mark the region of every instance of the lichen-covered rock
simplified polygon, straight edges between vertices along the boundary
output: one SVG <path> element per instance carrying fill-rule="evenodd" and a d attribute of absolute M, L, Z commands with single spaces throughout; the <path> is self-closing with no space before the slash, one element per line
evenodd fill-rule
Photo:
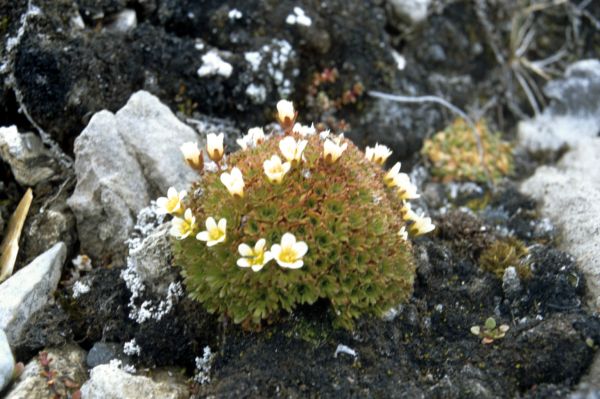
<path fill-rule="evenodd" d="M 155 398 L 176 399 L 185 399 L 189 398 L 190 393 L 187 385 L 178 378 L 176 373 L 172 377 L 167 373 L 158 373 L 151 378 L 143 376 L 133 375 L 113 365 L 99 365 L 92 369 L 90 375 L 90 379 L 81 387 L 82 398 L 87 399 L 120 399 L 124 398 L 137 399 Z"/>
<path fill-rule="evenodd" d="M 57 287 L 66 255 L 66 247 L 62 242 L 55 245 L 47 251 L 39 256 L 0 285 L 0 328 L 4 329 L 10 342 L 16 340 L 20 335 L 25 324 L 31 315 L 46 304 L 49 297 Z"/>
<path fill-rule="evenodd" d="M 45 351 L 48 360 L 51 360 L 46 368 L 43 364 L 45 355 L 41 354 L 30 361 L 25 367 L 24 371 L 15 382 L 11 389 L 6 394 L 5 399 L 46 399 L 56 393 L 60 398 L 74 393 L 77 389 L 87 378 L 87 372 L 85 366 L 85 351 L 74 344 L 63 346 L 59 348 L 51 348 Z M 43 374 L 51 371 L 55 373 L 53 384 L 49 384 L 48 378 Z"/>
<path fill-rule="evenodd" d="M 68 202 L 77 219 L 77 226 L 82 251 L 95 259 L 105 260 L 112 256 L 122 259 L 126 250 L 125 242 L 134 227 L 136 214 L 161 192 L 165 192 L 170 185 L 181 187 L 187 186 L 195 177 L 194 172 L 188 168 L 184 161 L 179 148 L 184 142 L 200 140 L 194 130 L 181 122 L 157 98 L 146 92 L 140 92 L 133 94 L 128 102 L 116 115 L 104 110 L 93 116 L 89 124 L 75 142 L 75 171 L 78 184 Z"/>
<path fill-rule="evenodd" d="M 600 175 L 600 139 L 594 138 L 577 144 L 572 150 L 565 154 L 557 166 L 543 166 L 537 169 L 534 175 L 524 182 L 521 187 L 522 192 L 531 196 L 539 201 L 541 211 L 543 215 L 549 217 L 562 231 L 562 247 L 577 257 L 578 264 L 586 276 L 586 280 L 592 296 L 593 306 L 600 307 L 600 242 L 595 239 L 600 221 L 600 188 L 590 180 L 592 176 L 596 178 Z"/>

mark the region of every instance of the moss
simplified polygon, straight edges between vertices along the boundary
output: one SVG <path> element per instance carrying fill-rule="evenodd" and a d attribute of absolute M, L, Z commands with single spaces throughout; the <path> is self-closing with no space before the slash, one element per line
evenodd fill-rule
<path fill-rule="evenodd" d="M 0 17 L 0 35 L 2 35 L 6 33 L 8 29 L 10 20 L 8 16 L 2 16 L 4 17 Z"/>
<path fill-rule="evenodd" d="M 264 321 L 274 321 L 283 313 L 293 311 L 298 305 L 312 304 L 321 299 L 327 302 L 335 325 L 349 329 L 353 328 L 353 320 L 365 314 L 380 316 L 391 307 L 407 300 L 412 293 L 415 270 L 410 243 L 401 239 L 397 234 L 405 224 L 401 217 L 402 202 L 397 197 L 394 190 L 386 188 L 383 182 L 385 171 L 379 166 L 365 159 L 365 154 L 350 142 L 342 157 L 333 164 L 326 163 L 322 156 L 323 142 L 319 135 L 308 136 L 302 164 L 294 167 L 286 174 L 281 185 L 270 184 L 263 171 L 263 162 L 279 152 L 279 143 L 285 136 L 273 135 L 259 146 L 230 154 L 227 165 L 239 167 L 244 177 L 245 186 L 243 198 L 231 196 L 219 178 L 219 174 L 205 171 L 201 180 L 193 186 L 185 207 L 191 209 L 201 226 L 209 216 L 227 219 L 227 241 L 211 248 L 192 237 L 174 243 L 177 264 L 181 266 L 189 295 L 202 303 L 209 312 L 221 314 L 249 328 L 258 327 Z M 266 239 L 268 247 L 279 242 L 286 231 L 308 244 L 308 253 L 303 257 L 304 265 L 301 269 L 284 269 L 272 260 L 259 272 L 237 266 L 239 244 L 244 243 L 252 245 L 262 238 Z M 292 133 L 297 140 L 302 138 Z"/>
<path fill-rule="evenodd" d="M 500 279 L 502 278 L 506 269 L 511 266 L 515 267 L 519 276 L 523 280 L 529 280 L 532 276 L 532 272 L 527 258 L 528 250 L 523 242 L 515 238 L 510 237 L 505 239 L 497 240 L 482 252 L 479 261 L 481 268 L 496 275 Z"/>
<path fill-rule="evenodd" d="M 470 126 L 462 119 L 458 118 L 446 129 L 436 134 L 432 138 L 425 141 L 422 153 L 430 165 L 431 172 L 434 177 L 442 182 L 459 181 L 465 181 L 486 182 L 491 179 L 495 181 L 513 172 L 513 166 L 512 146 L 501 139 L 500 134 L 490 132 L 484 120 L 479 121 L 476 126 L 479 134 L 483 152 L 483 162 L 481 162 L 476 138 Z"/>

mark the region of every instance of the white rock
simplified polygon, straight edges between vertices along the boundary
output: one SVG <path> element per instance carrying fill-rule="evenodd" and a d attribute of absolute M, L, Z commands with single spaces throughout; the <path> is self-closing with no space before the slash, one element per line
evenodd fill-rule
<path fill-rule="evenodd" d="M 11 351 L 6 334 L 1 328 L 0 331 L 0 392 L 4 389 L 12 379 L 14 371 L 14 358 Z"/>
<path fill-rule="evenodd" d="M 133 375 L 113 365 L 107 364 L 97 366 L 92 369 L 90 379 L 81 387 L 82 399 L 145 399 L 150 398 L 173 399 L 187 399 L 190 395 L 186 385 L 182 382 L 167 378 L 164 374 L 155 380 L 147 377 Z"/>
<path fill-rule="evenodd" d="M 106 31 L 115 32 L 120 32 L 124 33 L 128 32 L 133 29 L 137 26 L 137 15 L 135 10 L 131 9 L 125 9 L 115 15 L 114 20 L 108 25 L 105 28 Z"/>
<path fill-rule="evenodd" d="M 535 198 L 540 204 L 542 215 L 549 218 L 562 232 L 561 248 L 576 256 L 579 265 L 584 274 L 595 303 L 593 305 L 600 309 L 600 138 L 594 138 L 579 143 L 573 149 L 566 153 L 556 166 L 543 166 L 538 168 L 533 176 L 524 182 L 521 187 L 521 191 Z"/>
<path fill-rule="evenodd" d="M 20 270 L 0 285 L 0 329 L 4 329 L 9 341 L 12 342 L 20 336 L 23 327 L 31 315 L 46 304 L 49 296 L 53 293 L 57 286 L 66 257 L 66 246 L 62 242 L 57 244 L 36 258 L 28 265 Z"/>
<path fill-rule="evenodd" d="M 403 19 L 407 19 L 413 23 L 418 23 L 424 21 L 427 17 L 427 12 L 432 0 L 388 0 L 388 3 L 391 7 L 393 11 L 396 16 Z"/>
<path fill-rule="evenodd" d="M 135 223 L 135 215 L 153 199 L 164 194 L 171 185 L 184 190 L 198 177 L 185 163 L 179 148 L 186 141 L 201 141 L 193 129 L 179 121 L 168 108 L 148 92 L 140 91 L 131 96 L 127 103 L 116 115 L 106 111 L 97 112 L 75 142 L 75 170 L 77 178 L 76 188 L 68 203 L 77 218 L 77 226 L 82 250 L 95 259 L 111 255 L 119 256 L 126 251 L 125 242 Z"/>

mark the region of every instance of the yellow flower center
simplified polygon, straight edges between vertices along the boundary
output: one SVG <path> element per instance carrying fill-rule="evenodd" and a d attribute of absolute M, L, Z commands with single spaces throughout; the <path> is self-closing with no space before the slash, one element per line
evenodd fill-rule
<path fill-rule="evenodd" d="M 223 232 L 221 232 L 221 230 L 217 228 L 213 228 L 215 229 L 211 229 L 208 233 L 209 233 L 209 237 L 211 241 L 215 241 L 219 239 L 223 236 Z"/>
<path fill-rule="evenodd" d="M 252 265 L 262 265 L 264 262 L 264 251 L 259 251 L 261 252 L 254 252 L 253 256 L 250 258 L 249 259 L 249 263 Z"/>
<path fill-rule="evenodd" d="M 166 207 L 169 212 L 173 212 L 179 203 L 180 201 L 178 196 L 168 199 L 166 206 Z"/>
<path fill-rule="evenodd" d="M 289 263 L 294 263 L 297 259 L 298 257 L 296 252 L 293 248 L 289 247 L 282 248 L 282 249 L 280 253 L 279 258 L 282 262 Z"/>

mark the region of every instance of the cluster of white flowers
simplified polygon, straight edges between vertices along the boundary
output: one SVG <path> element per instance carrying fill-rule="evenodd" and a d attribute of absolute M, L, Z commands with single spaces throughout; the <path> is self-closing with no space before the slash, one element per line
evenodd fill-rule
<path fill-rule="evenodd" d="M 277 103 L 277 119 L 286 136 L 279 141 L 279 150 L 285 162 L 276 153 L 263 162 L 264 173 L 268 181 L 273 184 L 282 184 L 287 173 L 293 168 L 305 162 L 304 152 L 308 144 L 308 140 L 302 138 L 296 139 L 290 133 L 295 133 L 304 138 L 317 134 L 314 126 L 304 126 L 296 122 L 298 114 L 291 101 L 282 100 Z M 209 248 L 227 241 L 227 220 L 221 217 L 218 221 L 212 216 L 208 216 L 204 223 L 206 230 L 198 232 L 198 224 L 191 210 L 185 208 L 183 201 L 187 193 L 170 187 L 166 196 L 156 200 L 163 214 L 171 214 L 173 218 L 170 234 L 181 241 L 195 234 L 197 240 L 205 242 Z M 238 246 L 240 257 L 237 262 L 238 267 L 250 268 L 255 272 L 260 271 L 269 261 L 274 260 L 283 268 L 296 269 L 302 267 L 304 263 L 302 259 L 309 249 L 304 241 L 298 241 L 292 233 L 286 232 L 279 243 L 272 244 L 270 250 L 266 250 L 267 242 L 263 237 L 251 245 L 243 243 Z M 435 229 L 430 219 L 410 211 L 410 205 L 404 201 L 419 198 L 416 187 L 406 173 L 400 173 L 400 163 L 396 163 L 384 177 L 384 183 L 389 188 L 395 189 L 399 198 L 404 204 L 403 218 L 411 223 L 408 230 L 403 226 L 397 235 L 407 241 L 409 233 L 416 235 L 424 234 Z M 335 137 L 327 131 L 319 134 L 323 143 L 322 158 L 327 164 L 334 164 L 339 161 L 348 146 L 343 133 Z M 235 166 L 229 171 L 223 171 L 220 176 L 220 180 L 231 196 L 241 199 L 244 197 L 245 182 L 242 171 Z M 225 151 L 223 143 L 224 134 L 207 134 L 206 152 L 211 160 L 218 165 L 223 161 Z M 196 143 L 185 143 L 181 148 L 185 160 L 194 170 L 203 171 L 203 154 Z M 244 150 L 261 145 L 267 138 L 262 128 L 250 128 L 247 135 L 237 140 L 237 144 Z M 377 144 L 373 147 L 366 147 L 365 158 L 379 165 L 384 165 L 392 152 L 386 145 Z"/>

